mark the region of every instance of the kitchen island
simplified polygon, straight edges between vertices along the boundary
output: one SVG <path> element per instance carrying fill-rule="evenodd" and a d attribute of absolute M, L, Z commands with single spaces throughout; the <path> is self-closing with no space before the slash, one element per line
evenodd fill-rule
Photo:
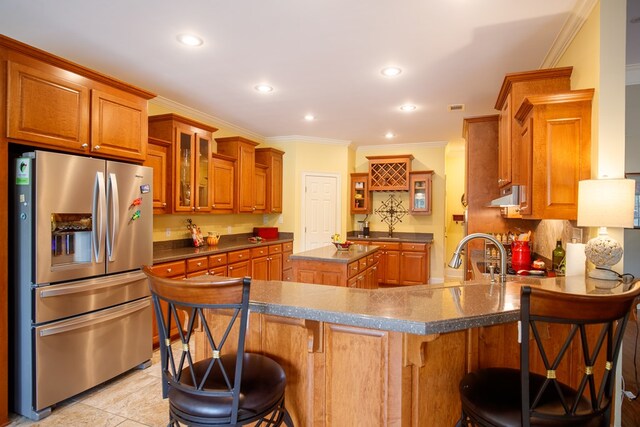
<path fill-rule="evenodd" d="M 376 289 L 378 284 L 377 272 L 378 268 L 378 246 L 373 246 L 356 244 L 351 246 L 346 250 L 338 250 L 333 244 L 290 255 L 293 272 L 293 280 L 304 283 L 328 285 L 367 289 Z"/>
<path fill-rule="evenodd" d="M 602 292 L 594 287 L 598 281 L 581 278 L 538 278 L 518 277 L 503 286 L 485 280 L 371 290 L 288 282 L 253 280 L 251 291 L 251 318 L 246 350 L 267 354 L 281 363 L 287 374 L 287 406 L 297 426 L 383 425 L 444 426 L 453 425 L 459 416 L 458 382 L 468 370 L 492 366 L 518 367 L 519 349 L 517 338 L 520 287 L 524 284 L 577 294 Z M 571 363 L 558 369 L 558 377 L 575 387 L 581 365 L 578 348 L 572 350 Z M 556 342 L 567 331 L 548 325 L 544 338 Z M 199 340 L 205 339 L 200 333 L 195 340 L 197 358 L 206 356 Z M 622 292 L 622 284 L 607 292 Z M 533 362 L 535 370 L 543 370 L 541 363 Z"/>

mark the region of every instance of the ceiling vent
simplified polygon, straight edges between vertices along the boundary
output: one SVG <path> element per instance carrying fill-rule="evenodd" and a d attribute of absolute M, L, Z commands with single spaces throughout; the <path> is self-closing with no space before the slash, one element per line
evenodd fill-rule
<path fill-rule="evenodd" d="M 463 104 L 452 104 L 447 106 L 448 110 L 448 111 L 453 112 L 464 111 L 465 107 L 465 105 Z"/>

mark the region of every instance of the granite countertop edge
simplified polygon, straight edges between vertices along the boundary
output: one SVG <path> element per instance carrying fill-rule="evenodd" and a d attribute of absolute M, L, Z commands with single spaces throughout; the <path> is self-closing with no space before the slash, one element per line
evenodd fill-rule
<path fill-rule="evenodd" d="M 215 246 L 190 247 L 174 248 L 154 250 L 153 255 L 153 264 L 182 260 L 195 257 L 206 256 L 238 250 L 258 248 L 257 247 L 290 242 L 293 242 L 293 238 L 285 238 L 283 239 L 270 239 L 257 243 L 234 241 L 226 243 L 222 242 Z"/>

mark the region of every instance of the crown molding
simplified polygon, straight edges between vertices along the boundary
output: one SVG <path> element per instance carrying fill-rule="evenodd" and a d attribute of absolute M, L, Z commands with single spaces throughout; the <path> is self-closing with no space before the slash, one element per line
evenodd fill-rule
<path fill-rule="evenodd" d="M 158 96 L 148 101 L 148 102 L 167 109 L 176 113 L 185 115 L 193 119 L 214 125 L 215 127 L 222 128 L 236 132 L 250 139 L 260 141 L 265 141 L 265 136 L 241 127 L 209 114 L 161 96 Z"/>
<path fill-rule="evenodd" d="M 342 146 L 347 146 L 347 147 L 351 145 L 351 141 L 347 140 L 342 140 L 326 138 L 315 137 L 299 135 L 290 135 L 286 136 L 280 136 L 268 137 L 264 138 L 265 142 L 277 143 L 292 142 L 310 143 L 319 144 L 326 144 Z"/>
<path fill-rule="evenodd" d="M 576 35 L 588 18 L 598 1 L 599 0 L 579 0 L 576 4 L 550 48 L 542 62 L 540 68 L 542 69 L 555 67 Z"/>
<path fill-rule="evenodd" d="M 359 146 L 357 147 L 357 151 L 362 151 L 375 150 L 377 151 L 382 148 L 387 149 L 409 149 L 418 147 L 425 148 L 433 148 L 446 147 L 448 143 L 447 141 L 435 141 L 431 142 L 418 142 L 414 143 L 392 144 L 369 145 Z"/>
<path fill-rule="evenodd" d="M 630 64 L 626 66 L 626 85 L 636 85 L 640 84 L 640 63 L 638 64 Z"/>

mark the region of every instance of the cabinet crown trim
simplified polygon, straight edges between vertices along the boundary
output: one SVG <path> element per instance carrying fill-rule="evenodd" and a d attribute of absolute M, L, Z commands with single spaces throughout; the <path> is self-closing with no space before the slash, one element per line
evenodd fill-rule
<path fill-rule="evenodd" d="M 259 145 L 259 143 L 243 137 L 239 136 L 234 136 L 230 137 L 227 137 L 215 138 L 216 143 L 225 142 L 232 142 L 236 141 L 251 144 L 255 146 Z"/>
<path fill-rule="evenodd" d="M 154 115 L 148 117 L 148 122 L 151 123 L 161 121 L 172 120 L 210 132 L 216 132 L 218 129 L 214 127 L 174 113 L 166 113 L 168 114 Z"/>
<path fill-rule="evenodd" d="M 577 102 L 592 101 L 595 90 L 593 89 L 584 89 L 564 93 L 560 93 L 543 95 L 534 95 L 526 97 L 523 101 L 514 117 L 521 124 L 534 106 L 539 105 L 557 104 L 573 102 Z"/>
<path fill-rule="evenodd" d="M 513 83 L 523 82 L 528 81 L 545 79 L 564 78 L 562 77 L 570 78 L 572 73 L 573 67 L 572 66 L 568 67 L 545 69 L 512 73 L 506 74 L 495 105 L 495 109 L 501 110 L 511 90 Z"/>

